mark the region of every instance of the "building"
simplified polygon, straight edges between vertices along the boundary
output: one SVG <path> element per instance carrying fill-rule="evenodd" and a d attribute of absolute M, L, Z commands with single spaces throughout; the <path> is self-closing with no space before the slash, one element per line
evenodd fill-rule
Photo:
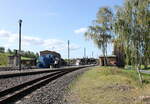
<path fill-rule="evenodd" d="M 40 51 L 40 56 L 44 55 L 51 54 L 58 57 L 59 58 L 61 58 L 61 55 L 58 53 L 54 51 L 44 50 L 45 51 Z"/>
<path fill-rule="evenodd" d="M 11 55 L 13 56 L 8 56 L 8 65 L 12 67 L 16 67 L 19 66 L 19 56 L 17 55 Z M 26 59 L 21 59 L 21 64 L 24 66 L 36 66 L 36 59 L 34 58 L 28 58 Z"/>
<path fill-rule="evenodd" d="M 17 67 L 19 64 L 19 56 L 18 55 L 14 55 L 12 56 L 8 56 L 8 65 L 12 67 Z"/>
<path fill-rule="evenodd" d="M 116 66 L 117 64 L 117 59 L 115 55 L 111 55 L 113 56 L 109 56 L 105 57 L 107 58 L 107 65 L 110 66 Z M 99 59 L 99 64 L 102 66 L 104 66 L 104 62 L 105 58 L 104 56 L 100 56 Z"/>
<path fill-rule="evenodd" d="M 112 66 L 116 65 L 116 66 L 120 67 L 124 67 L 125 65 L 125 60 L 124 62 L 125 58 L 125 53 L 123 44 L 120 44 L 118 40 L 115 40 L 113 41 L 114 45 L 113 55 L 109 56 L 107 56 L 108 63 L 107 64 L 107 65 Z M 104 56 L 100 56 L 99 59 L 100 66 L 101 64 L 103 67 L 104 63 Z"/>
<path fill-rule="evenodd" d="M 21 63 L 22 65 L 30 67 L 31 66 L 36 66 L 36 59 L 34 58 L 30 58 L 28 59 L 21 59 Z"/>

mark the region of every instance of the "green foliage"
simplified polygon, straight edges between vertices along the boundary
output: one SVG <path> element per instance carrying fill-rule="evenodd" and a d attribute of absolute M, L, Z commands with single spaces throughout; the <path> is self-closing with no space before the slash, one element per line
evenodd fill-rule
<path fill-rule="evenodd" d="M 29 51 L 22 51 L 22 57 L 33 58 L 38 58 L 40 56 L 38 55 L 40 54 Z M 17 54 L 18 50 L 14 49 L 14 50 L 9 49 L 8 48 L 7 53 L 14 55 Z"/>
<path fill-rule="evenodd" d="M 115 42 L 115 47 L 118 53 L 119 52 L 123 55 L 120 57 L 123 62 L 126 62 L 127 65 L 135 65 L 135 66 L 139 65 L 144 64 L 145 68 L 146 68 L 148 64 L 150 64 L 150 15 L 150 0 L 125 0 L 125 4 L 121 7 L 117 7 L 115 13 L 112 13 L 111 9 L 106 7 L 100 8 L 97 14 L 97 17 L 92 26 L 89 26 L 89 30 L 85 33 L 85 37 L 92 40 L 96 44 L 99 49 L 102 49 L 103 54 L 105 58 L 105 64 L 107 53 L 107 46 L 113 36 L 115 39 L 114 44 Z M 113 33 L 117 34 L 114 36 L 111 34 Z"/>
<path fill-rule="evenodd" d="M 88 39 L 94 40 L 93 41 L 97 46 L 100 49 L 102 49 L 102 52 L 105 58 L 104 64 L 106 65 L 107 64 L 106 60 L 107 62 L 106 58 L 107 54 L 107 48 L 108 44 L 112 37 L 111 30 L 111 24 L 112 18 L 113 14 L 112 16 L 112 11 L 108 8 L 107 8 L 103 7 L 105 8 L 100 8 L 97 14 L 97 17 L 95 21 L 94 22 L 93 26 L 89 26 L 89 28 L 87 32 L 85 33 L 85 37 Z"/>
<path fill-rule="evenodd" d="M 8 56 L 17 54 L 17 50 L 13 49 L 15 50 L 8 49 L 7 52 L 3 53 L 0 52 L 0 66 L 7 66 L 8 64 Z M 21 57 L 22 60 L 28 60 L 32 58 L 37 58 L 40 56 L 38 55 L 40 54 L 29 51 L 23 51 Z"/>
<path fill-rule="evenodd" d="M 117 38 L 119 38 L 124 47 L 126 58 L 126 64 L 131 65 L 129 64 L 133 65 L 142 64 L 147 65 L 150 60 L 150 33 L 150 28 L 149 30 L 150 24 L 150 4 L 149 0 L 126 0 L 124 6 L 117 9 L 116 15 L 114 17 L 113 29 L 117 36 Z"/>
<path fill-rule="evenodd" d="M 23 57 L 34 58 L 40 57 L 39 56 L 39 54 L 38 53 L 34 54 L 36 53 L 29 51 L 23 51 L 22 54 Z"/>
<path fill-rule="evenodd" d="M 4 47 L 0 47 L 0 53 L 4 53 L 5 52 L 5 48 Z"/>
<path fill-rule="evenodd" d="M 11 49 L 9 49 L 8 48 L 7 53 L 12 54 L 13 53 Z"/>
<path fill-rule="evenodd" d="M 0 53 L 0 66 L 7 66 L 8 64 L 8 54 Z"/>

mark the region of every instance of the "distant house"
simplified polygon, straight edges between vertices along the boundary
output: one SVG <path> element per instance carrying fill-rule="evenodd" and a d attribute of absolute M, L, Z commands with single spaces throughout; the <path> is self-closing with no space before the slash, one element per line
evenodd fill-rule
<path fill-rule="evenodd" d="M 19 56 L 17 55 L 11 55 L 13 56 L 8 56 L 8 62 L 9 66 L 13 67 L 17 67 L 19 64 Z M 21 64 L 24 66 L 36 66 L 36 59 L 34 58 L 27 58 L 25 59 L 21 59 Z"/>
<path fill-rule="evenodd" d="M 124 47 L 123 44 L 118 44 L 117 41 L 113 41 L 114 45 L 113 53 L 112 54 L 114 55 L 108 56 L 107 57 L 107 61 L 108 61 L 107 65 L 112 66 L 117 65 L 115 66 L 124 67 L 125 63 L 124 61 L 125 57 Z M 104 56 L 100 56 L 99 59 L 100 66 L 101 64 L 103 67 L 104 63 Z"/>
<path fill-rule="evenodd" d="M 27 59 L 21 59 L 21 64 L 25 66 L 36 66 L 36 59 L 34 58 L 29 58 Z"/>
<path fill-rule="evenodd" d="M 116 66 L 117 64 L 117 59 L 115 55 L 111 55 L 113 56 L 109 56 L 105 57 L 107 58 L 107 65 L 110 66 Z M 105 60 L 104 56 L 100 56 L 99 59 L 99 64 L 102 66 L 104 66 L 104 60 Z"/>
<path fill-rule="evenodd" d="M 11 55 L 13 56 L 8 56 L 8 65 L 13 67 L 17 67 L 19 64 L 19 56 L 17 55 Z"/>
<path fill-rule="evenodd" d="M 123 67 L 124 65 L 124 63 L 123 58 L 122 60 L 118 54 L 118 56 L 114 55 L 110 56 L 107 56 L 107 62 L 108 60 L 107 65 L 110 66 L 116 66 Z M 99 59 L 99 64 L 102 66 L 104 66 L 104 58 L 105 60 L 104 56 L 100 56 Z"/>

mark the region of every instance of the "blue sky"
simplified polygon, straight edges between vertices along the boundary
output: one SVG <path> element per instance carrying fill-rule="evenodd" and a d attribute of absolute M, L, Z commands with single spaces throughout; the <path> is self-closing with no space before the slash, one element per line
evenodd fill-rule
<path fill-rule="evenodd" d="M 65 58 L 67 57 L 67 40 L 70 40 L 71 46 L 71 56 L 72 58 L 83 57 L 83 52 L 85 46 L 86 49 L 86 55 L 90 58 L 92 54 L 92 50 L 94 53 L 94 57 L 96 57 L 102 54 L 100 49 L 99 51 L 96 46 L 90 41 L 86 41 L 83 35 L 86 30 L 86 28 L 93 22 L 91 21 L 95 19 L 97 11 L 101 7 L 106 6 L 113 7 L 116 5 L 121 5 L 123 4 L 123 0 L 0 0 L 0 46 L 3 46 L 7 48 L 14 49 L 18 49 L 18 20 L 21 19 L 23 20 L 22 33 L 22 50 L 30 50 L 36 52 L 47 49 L 48 50 L 54 50 L 60 53 L 61 53 L 62 57 Z M 109 46 L 108 53 L 111 54 L 112 50 L 112 46 Z"/>

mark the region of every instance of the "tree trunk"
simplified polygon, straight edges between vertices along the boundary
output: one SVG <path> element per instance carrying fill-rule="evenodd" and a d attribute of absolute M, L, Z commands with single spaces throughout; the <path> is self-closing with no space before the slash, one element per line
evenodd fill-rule
<path fill-rule="evenodd" d="M 138 64 L 136 69 L 138 73 L 139 79 L 139 81 L 142 87 L 143 81 L 140 70 L 142 68 L 140 66 L 142 65 Z"/>
<path fill-rule="evenodd" d="M 106 59 L 105 58 L 106 61 L 106 65 L 108 65 L 108 61 L 107 52 L 107 42 L 106 44 L 105 49 L 106 57 L 105 55 Z"/>
<path fill-rule="evenodd" d="M 103 44 L 103 50 L 102 48 L 103 52 L 104 62 L 104 66 L 106 66 L 106 59 L 105 52 L 105 48 Z"/>

